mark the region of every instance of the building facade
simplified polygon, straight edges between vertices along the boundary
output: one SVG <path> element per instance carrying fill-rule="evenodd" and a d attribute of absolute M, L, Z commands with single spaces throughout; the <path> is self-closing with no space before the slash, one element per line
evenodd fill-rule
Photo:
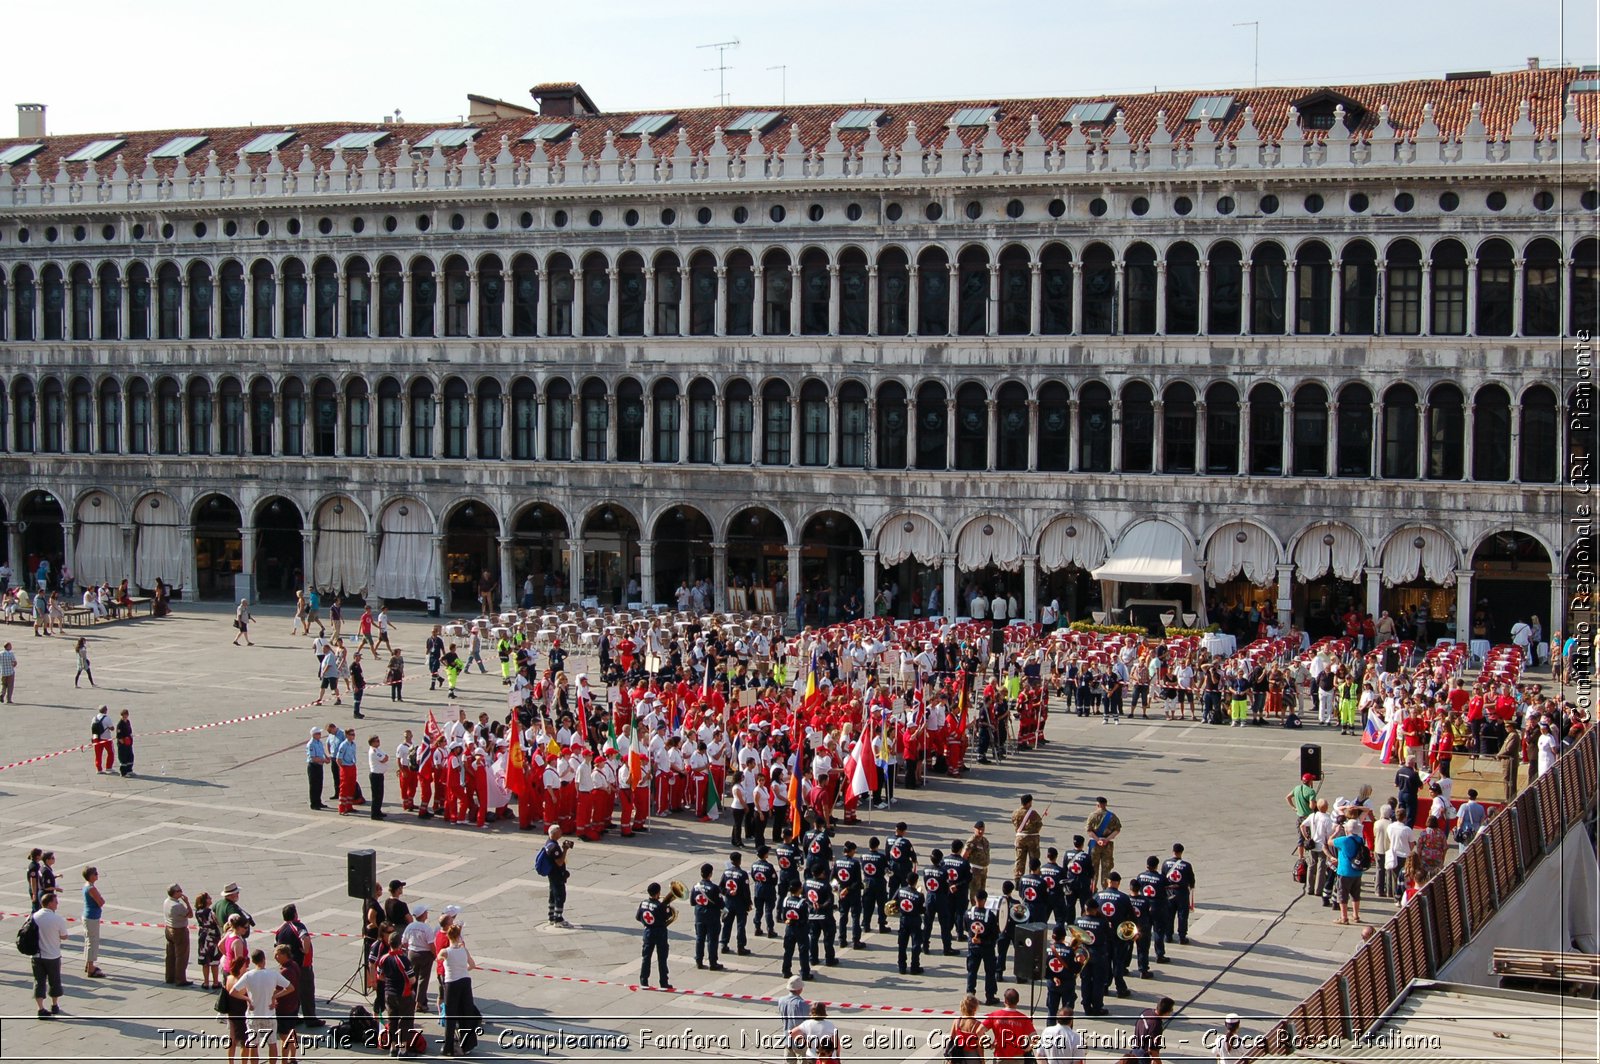
<path fill-rule="evenodd" d="M 1126 606 L 1200 615 L 1242 605 L 1328 627 L 1344 609 L 1427 611 L 1435 634 L 1505 636 L 1514 620 L 1565 621 L 1568 579 L 1592 574 L 1592 537 L 1569 523 L 1595 444 L 1589 346 L 1599 305 L 1594 73 L 1566 68 L 1381 85 L 1073 99 L 606 114 L 576 85 L 536 87 L 537 110 L 473 96 L 465 126 L 359 125 L 49 137 L 39 125 L 0 145 L 0 498 L 13 568 L 70 559 L 80 580 L 166 581 L 191 596 L 282 595 L 298 585 L 468 609 L 485 574 L 509 603 L 531 582 L 535 601 L 668 601 L 681 581 L 712 580 L 718 604 L 748 604 L 750 589 L 827 591 L 833 607 L 894 587 L 894 612 L 961 611 L 964 587 L 1008 587 L 1031 618 L 1052 598 L 1075 616 Z"/>

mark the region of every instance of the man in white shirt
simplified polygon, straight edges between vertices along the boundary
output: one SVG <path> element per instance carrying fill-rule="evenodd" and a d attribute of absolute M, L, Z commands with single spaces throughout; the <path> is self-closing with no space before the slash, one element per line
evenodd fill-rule
<path fill-rule="evenodd" d="M 1396 896 L 1403 896 L 1405 887 L 1404 868 L 1415 844 L 1415 833 L 1413 828 L 1398 818 L 1388 826 L 1389 848 L 1387 855 L 1387 865 L 1390 870 L 1390 881 L 1394 888 Z"/>
<path fill-rule="evenodd" d="M 32 959 L 32 969 L 34 981 L 33 995 L 38 1009 L 38 1017 L 43 1020 L 61 1014 L 59 999 L 62 995 L 61 973 L 62 944 L 69 934 L 66 920 L 57 913 L 59 902 L 56 893 L 47 893 L 42 897 L 40 908 L 30 916 L 38 931 L 39 951 Z M 44 1006 L 47 988 L 51 1003 L 49 1009 Z"/>
<path fill-rule="evenodd" d="M 971 600 L 971 619 L 976 620 L 988 619 L 989 601 L 980 590 Z"/>
<path fill-rule="evenodd" d="M 259 1046 L 266 1043 L 271 1058 L 276 1059 L 276 1018 L 273 1008 L 275 1000 L 291 992 L 291 986 L 279 971 L 265 968 L 266 956 L 264 951 L 256 950 L 251 954 L 252 968 L 234 982 L 231 992 L 232 997 L 247 1001 L 246 1017 L 249 1035 L 244 1044 L 243 1060 L 256 1060 L 259 1056 Z"/>
<path fill-rule="evenodd" d="M 809 1063 L 818 1060 L 818 1049 L 823 1043 L 832 1040 L 836 1052 L 838 1048 L 838 1027 L 827 1019 L 827 1008 L 825 1002 L 817 1001 L 810 1004 L 810 1018 L 792 1029 L 790 1035 L 803 1041 L 805 1052 L 805 1060 Z"/>
<path fill-rule="evenodd" d="M 1325 889 L 1331 885 L 1331 874 L 1328 870 L 1324 846 L 1334 834 L 1337 824 L 1328 810 L 1327 799 L 1319 799 L 1313 812 L 1302 821 L 1301 827 L 1308 863 L 1306 885 L 1308 895 L 1324 895 L 1324 906 L 1332 906 Z"/>
<path fill-rule="evenodd" d="M 1213 1052 L 1218 1064 L 1235 1064 L 1243 1059 L 1249 1047 L 1245 1046 L 1239 1035 L 1240 1017 L 1236 1014 L 1230 1013 L 1224 1018 L 1224 1030 L 1217 1034 Z"/>
<path fill-rule="evenodd" d="M 1064 1006 L 1058 1013 L 1055 1023 L 1047 1027 L 1041 1035 L 1036 1048 L 1036 1055 L 1043 1064 L 1081 1064 L 1085 1059 L 1085 1044 L 1082 1034 L 1073 1028 L 1073 1008 Z"/>
<path fill-rule="evenodd" d="M 387 772 L 390 756 L 381 749 L 379 736 L 375 734 L 368 737 L 369 785 L 371 818 L 377 820 L 386 819 L 386 814 L 382 812 L 382 806 Z"/>

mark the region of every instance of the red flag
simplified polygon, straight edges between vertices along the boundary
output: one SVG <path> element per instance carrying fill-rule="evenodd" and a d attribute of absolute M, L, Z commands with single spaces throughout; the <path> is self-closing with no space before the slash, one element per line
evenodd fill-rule
<path fill-rule="evenodd" d="M 876 762 L 868 737 L 868 732 L 864 730 L 846 764 L 846 772 L 848 779 L 848 792 L 851 797 L 855 797 L 876 792 L 878 786 Z"/>
<path fill-rule="evenodd" d="M 788 799 L 790 811 L 790 841 L 798 840 L 802 832 L 802 818 L 803 812 L 801 804 L 800 787 L 800 776 L 798 772 L 791 772 L 788 787 Z"/>
<path fill-rule="evenodd" d="M 423 731 L 423 736 L 426 741 L 431 742 L 442 734 L 442 729 L 435 717 L 434 713 L 430 708 Z"/>
<path fill-rule="evenodd" d="M 528 788 L 527 761 L 527 753 L 523 746 L 519 718 L 513 713 L 509 733 L 505 785 L 508 791 L 519 796 L 524 794 Z"/>

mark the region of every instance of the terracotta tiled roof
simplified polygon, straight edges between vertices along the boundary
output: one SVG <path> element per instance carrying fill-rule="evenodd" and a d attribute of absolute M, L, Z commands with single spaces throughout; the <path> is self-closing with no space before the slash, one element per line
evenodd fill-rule
<path fill-rule="evenodd" d="M 1324 89 L 1351 98 L 1367 108 L 1355 133 L 1370 137 L 1384 106 L 1399 137 L 1412 137 L 1422 122 L 1424 104 L 1433 104 L 1435 122 L 1445 136 L 1459 137 L 1477 102 L 1488 139 L 1506 139 L 1524 100 L 1539 138 L 1553 137 L 1560 123 L 1568 84 L 1581 75 L 1577 67 L 1526 69 L 1455 81 L 1436 79 L 1361 85 L 1242 88 L 1231 91 L 1236 103 L 1216 139 L 1229 141 L 1239 136 L 1248 106 L 1261 140 L 1274 143 L 1282 135 L 1291 103 Z M 992 106 L 999 109 L 998 134 L 1007 147 L 1018 145 L 1028 136 L 1031 116 L 1038 115 L 1041 134 L 1053 146 L 1067 133 L 1060 120 L 1075 103 L 1111 100 L 1117 104 L 1132 143 L 1148 140 L 1162 111 L 1175 144 L 1191 140 L 1198 124 L 1182 120 L 1196 98 L 1229 94 L 1216 89 L 1050 98 L 769 106 L 784 117 L 761 141 L 768 154 L 784 150 L 796 125 L 804 150 L 822 150 L 830 139 L 830 124 L 850 109 L 881 106 L 884 113 L 876 134 L 886 149 L 900 148 L 913 121 L 923 148 L 937 147 L 947 136 L 946 122 L 962 107 Z M 81 134 L 44 138 L 45 149 L 21 166 L 24 171 L 36 160 L 42 181 L 54 179 L 61 159 L 97 139 L 125 135 L 127 144 L 94 165 L 102 176 L 113 172 L 118 154 L 134 176 L 145 170 L 145 155 L 178 134 L 206 135 L 209 141 L 184 160 L 190 174 L 202 173 L 213 150 L 223 173 L 235 172 L 239 148 L 261 133 L 281 128 L 297 134 L 280 149 L 284 169 L 298 168 L 304 146 L 309 146 L 313 165 L 325 169 L 333 154 L 322 147 L 347 131 L 382 131 L 390 134 L 377 150 L 380 165 L 393 166 L 404 142 L 414 144 L 441 124 L 323 122 L 272 126 Z M 715 131 L 755 105 L 610 113 L 559 119 L 576 125 L 576 133 L 546 147 L 548 157 L 561 160 L 577 143 L 586 157 L 599 156 L 608 130 L 616 134 L 641 115 L 672 113 L 677 120 L 652 141 L 652 153 L 669 156 L 676 148 L 680 130 L 687 131 L 690 151 L 698 155 L 710 149 Z M 549 118 L 529 116 L 483 123 L 472 148 L 485 163 L 497 156 L 503 136 L 517 160 L 527 160 L 535 147 L 519 138 Z M 1600 93 L 1576 94 L 1579 120 L 1591 134 L 1600 118 Z M 639 151 L 639 137 L 615 136 L 616 152 L 625 159 Z M 723 141 L 731 156 L 744 152 L 752 137 L 728 132 Z M 859 147 L 869 134 L 862 129 L 838 134 L 845 148 Z M 985 126 L 959 130 L 963 144 L 972 145 L 988 135 Z M 254 171 L 267 168 L 268 155 L 251 155 L 246 160 Z M 167 177 L 176 166 L 175 160 L 156 160 L 158 173 Z M 345 155 L 351 166 L 364 163 L 364 150 Z M 454 163 L 467 149 L 459 146 L 444 153 Z M 67 171 L 80 178 L 86 164 L 70 163 Z M 539 88 L 573 89 L 575 83 L 552 83 Z M 0 149 L 28 140 L 0 138 Z M 1327 134 L 1308 130 L 1305 139 L 1318 140 Z"/>

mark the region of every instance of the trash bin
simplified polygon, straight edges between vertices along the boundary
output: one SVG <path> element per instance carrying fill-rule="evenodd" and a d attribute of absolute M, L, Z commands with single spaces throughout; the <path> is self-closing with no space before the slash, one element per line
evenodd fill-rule
<path fill-rule="evenodd" d="M 238 600 L 247 600 L 251 602 L 255 601 L 253 574 L 240 572 L 233 575 L 234 586 L 234 597 Z"/>
<path fill-rule="evenodd" d="M 441 614 L 441 600 L 439 596 L 429 596 L 426 601 L 427 605 L 427 614 L 431 617 L 439 617 Z"/>

